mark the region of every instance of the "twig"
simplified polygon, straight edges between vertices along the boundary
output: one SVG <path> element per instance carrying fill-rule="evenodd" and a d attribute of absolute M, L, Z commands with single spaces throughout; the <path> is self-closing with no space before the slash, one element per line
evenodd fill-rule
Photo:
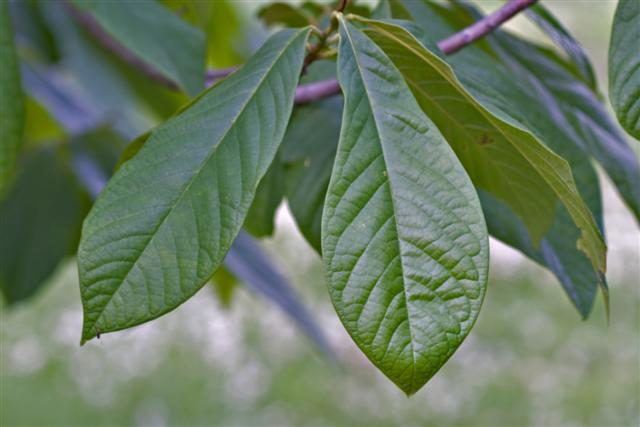
<path fill-rule="evenodd" d="M 499 9 L 468 27 L 443 40 L 438 43 L 438 47 L 446 54 L 452 54 L 466 46 L 483 37 L 520 12 L 537 2 L 537 0 L 510 0 Z"/>
<path fill-rule="evenodd" d="M 468 27 L 437 43 L 442 52 L 448 55 L 452 54 L 486 35 L 517 14 L 537 2 L 537 0 L 509 0 L 504 6 Z M 177 88 L 174 82 L 159 74 L 150 66 L 138 58 L 125 47 L 120 44 L 101 28 L 97 22 L 89 15 L 81 11 L 64 0 L 64 3 L 77 18 L 104 46 L 113 51 L 126 62 L 135 67 L 155 80 L 171 88 Z M 295 97 L 295 104 L 303 104 L 339 94 L 341 91 L 338 81 L 333 79 L 298 86 Z M 236 67 L 213 70 L 207 70 L 206 87 L 210 86 L 217 80 L 225 77 L 235 71 Z M 346 7 L 348 0 L 341 0 L 336 10 L 341 11 Z"/>

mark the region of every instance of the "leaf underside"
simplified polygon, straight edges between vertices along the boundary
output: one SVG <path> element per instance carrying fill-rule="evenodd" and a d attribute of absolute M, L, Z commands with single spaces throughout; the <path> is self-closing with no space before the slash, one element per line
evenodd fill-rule
<path fill-rule="evenodd" d="M 398 70 L 373 42 L 351 24 L 341 21 L 338 73 L 345 100 L 342 127 L 336 160 L 328 191 L 322 226 L 322 249 L 332 301 L 345 327 L 357 344 L 375 365 L 408 395 L 415 393 L 447 360 L 469 332 L 478 314 L 485 292 L 488 263 L 488 244 L 486 228 L 477 196 L 471 182 L 450 148 L 431 121 L 421 112 Z"/>
<path fill-rule="evenodd" d="M 99 333 L 119 330 L 151 320 L 177 307 L 205 284 L 223 260 L 243 223 L 259 182 L 272 161 L 284 134 L 291 111 L 309 30 L 282 30 L 272 36 L 244 67 L 211 89 L 178 115 L 156 129 L 137 155 L 122 165 L 99 197 L 84 224 L 78 256 L 81 292 L 85 317 L 81 342 L 85 342 Z"/>

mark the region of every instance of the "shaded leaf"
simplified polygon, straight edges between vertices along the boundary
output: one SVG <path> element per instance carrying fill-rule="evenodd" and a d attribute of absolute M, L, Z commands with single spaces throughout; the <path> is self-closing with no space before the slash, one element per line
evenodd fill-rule
<path fill-rule="evenodd" d="M 276 157 L 260 182 L 256 191 L 255 197 L 245 220 L 244 228 L 256 237 L 263 237 L 272 235 L 274 230 L 275 214 L 282 201 L 284 194 L 284 175 L 283 166 L 278 155 Z"/>
<path fill-rule="evenodd" d="M 104 0 L 73 0 L 73 4 L 83 12 L 88 13 L 109 35 L 148 65 L 193 96 L 204 89 L 205 39 L 203 33 L 182 20 L 161 4 L 151 0 L 142 0 L 128 3 L 126 7 L 112 1 Z"/>
<path fill-rule="evenodd" d="M 2 1 L 0 5 L 0 126 L 0 196 L 1 198 L 13 173 L 23 139 L 22 136 L 25 116 L 23 95 L 21 90 L 19 64 L 14 45 L 11 20 L 9 15 L 8 2 Z"/>
<path fill-rule="evenodd" d="M 11 304 L 32 296 L 53 272 L 61 260 L 75 252 L 79 237 L 82 220 L 88 209 L 88 200 L 77 183 L 69 162 L 69 153 L 59 146 L 41 146 L 26 154 L 20 163 L 19 171 L 13 184 L 9 189 L 5 198 L 0 205 L 0 237 L 0 288 L 7 302 Z"/>
<path fill-rule="evenodd" d="M 80 281 L 85 317 L 82 342 L 92 339 L 97 331 L 106 332 L 127 328 L 155 318 L 177 307 L 205 284 L 221 263 L 242 225 L 258 184 L 274 157 L 283 136 L 291 111 L 309 29 L 299 30 L 284 30 L 272 36 L 242 68 L 206 92 L 178 115 L 156 129 L 138 154 L 119 169 L 96 202 L 84 225 L 79 254 Z"/>
<path fill-rule="evenodd" d="M 345 99 L 343 121 L 336 160 L 328 191 L 322 226 L 322 246 L 332 300 L 345 328 L 370 360 L 408 395 L 415 393 L 449 358 L 469 332 L 478 314 L 485 292 L 488 264 L 488 241 L 485 223 L 477 196 L 470 180 L 451 149 L 432 122 L 423 114 L 397 68 L 371 40 L 349 23 L 341 21 L 338 68 L 339 79 Z"/>
<path fill-rule="evenodd" d="M 640 3 L 636 0 L 619 0 L 614 19 L 611 36 L 611 41 L 609 51 L 609 93 L 610 99 L 619 121 L 628 133 L 640 141 L 640 48 L 638 47 L 640 38 Z"/>
<path fill-rule="evenodd" d="M 296 107 L 293 114 L 283 142 L 282 150 L 282 160 L 286 168 L 286 193 L 289 209 L 301 233 L 313 248 L 319 253 L 321 252 L 321 222 L 326 194 L 338 144 L 343 102 L 339 97 L 333 97 Z M 318 61 L 313 63 L 303 79 L 304 84 L 320 80 L 336 78 L 336 63 L 329 61 Z"/>

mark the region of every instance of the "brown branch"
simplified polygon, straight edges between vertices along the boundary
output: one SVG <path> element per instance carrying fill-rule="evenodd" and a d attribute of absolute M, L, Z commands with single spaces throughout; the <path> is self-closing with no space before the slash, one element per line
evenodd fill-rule
<path fill-rule="evenodd" d="M 517 14 L 537 2 L 537 0 L 509 0 L 505 5 L 468 27 L 437 43 L 438 47 L 447 55 L 452 54 L 486 35 Z M 174 82 L 161 75 L 150 66 L 138 58 L 125 47 L 116 41 L 106 32 L 100 26 L 90 15 L 79 10 L 65 0 L 64 3 L 84 26 L 107 48 L 111 50 L 128 63 L 155 80 L 172 88 L 177 88 Z M 295 104 L 303 104 L 339 94 L 341 92 L 338 80 L 331 79 L 298 86 L 295 97 Z M 234 72 L 238 67 L 225 68 L 227 69 L 207 70 L 206 86 L 210 87 L 216 80 L 223 78 Z M 349 0 L 341 0 L 336 10 L 341 11 L 345 8 Z"/>
<path fill-rule="evenodd" d="M 439 42 L 438 47 L 447 55 L 454 53 L 464 47 L 485 36 L 505 22 L 520 12 L 537 2 L 537 0 L 509 0 L 505 5 L 468 27 Z"/>

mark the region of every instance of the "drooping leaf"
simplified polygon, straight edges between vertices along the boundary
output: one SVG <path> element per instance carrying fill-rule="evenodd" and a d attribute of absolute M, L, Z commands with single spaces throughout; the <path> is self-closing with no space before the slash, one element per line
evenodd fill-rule
<path fill-rule="evenodd" d="M 276 211 L 283 199 L 284 193 L 284 172 L 282 162 L 277 154 L 276 157 L 260 182 L 256 191 L 255 197 L 245 219 L 244 228 L 253 235 L 257 237 L 263 237 L 272 235 L 274 230 L 274 224 Z"/>
<path fill-rule="evenodd" d="M 8 2 L 4 1 L 0 3 L 0 139 L 0 198 L 4 192 L 13 173 L 23 139 L 22 135 L 24 122 L 24 102 L 21 87 L 19 65 L 14 45 L 11 20 L 8 8 Z"/>
<path fill-rule="evenodd" d="M 638 46 L 640 38 L 640 3 L 636 0 L 619 0 L 614 19 L 611 36 L 611 41 L 609 51 L 609 91 L 610 99 L 619 121 L 628 133 L 640 141 L 640 50 Z"/>
<path fill-rule="evenodd" d="M 606 114 L 602 113 L 597 100 L 591 91 L 565 72 L 558 74 L 557 69 L 566 69 L 555 61 L 553 67 L 535 74 L 502 49 L 498 53 L 492 48 L 493 36 L 489 36 L 446 58 L 465 88 L 478 98 L 515 117 L 535 132 L 538 137 L 569 162 L 577 187 L 600 227 L 602 226 L 602 212 L 598 179 L 596 173 L 583 149 L 582 134 L 588 135 L 581 123 L 597 123 L 608 122 Z M 491 234 L 517 249 L 554 272 L 584 318 L 590 311 L 597 288 L 603 279 L 583 252 L 577 249 L 576 244 L 580 233 L 565 209 L 558 208 L 553 226 L 538 247 L 534 247 L 525 227 L 509 207 L 487 193 L 480 191 L 488 227 Z M 469 25 L 481 17 L 477 14 L 471 15 L 467 7 L 448 8 L 434 2 L 403 2 L 411 11 L 411 16 L 422 28 L 428 28 L 429 32 L 416 32 L 415 27 L 406 27 L 427 46 Z M 548 73 L 549 81 L 567 82 L 565 88 L 573 88 L 593 106 L 584 110 L 595 116 L 588 120 L 574 120 L 571 112 L 581 111 L 568 106 L 581 103 L 575 101 L 576 96 L 569 96 L 565 103 L 563 96 L 553 96 L 553 90 L 545 82 Z M 537 47 L 533 53 L 551 59 L 547 53 L 537 54 Z M 505 63 L 499 58 L 506 55 Z M 401 16 L 408 13 L 406 8 Z"/>
<path fill-rule="evenodd" d="M 0 283 L 0 289 L 9 304 L 23 300 L 33 295 L 53 272 L 62 259 L 74 253 L 78 242 L 82 220 L 88 209 L 88 198 L 84 196 L 70 166 L 69 153 L 59 146 L 48 145 L 38 147 L 27 153 L 20 163 L 16 178 L 0 205 Z"/>
<path fill-rule="evenodd" d="M 80 284 L 85 316 L 81 342 L 89 340 L 97 333 L 121 330 L 155 318 L 177 307 L 202 287 L 221 263 L 242 225 L 258 184 L 274 157 L 283 136 L 291 111 L 309 29 L 281 31 L 270 38 L 245 66 L 201 96 L 189 107 L 154 131 L 139 153 L 119 169 L 100 196 L 84 223 L 79 255 Z"/>
<path fill-rule="evenodd" d="M 83 134 L 101 125 L 107 124 L 128 140 L 155 123 L 155 105 L 160 104 L 163 109 L 172 104 L 165 98 L 154 99 L 147 103 L 137 92 L 152 87 L 157 97 L 170 91 L 144 77 L 140 78 L 144 83 L 130 81 L 128 77 L 136 74 L 113 54 L 94 41 L 87 31 L 73 19 L 67 9 L 54 2 L 40 2 L 39 5 L 49 26 L 59 45 L 63 74 L 60 67 L 46 67 L 41 64 L 29 63 L 30 71 L 34 71 L 37 84 L 25 81 L 25 89 L 45 106 L 56 119 L 74 134 Z M 32 93 L 35 87 L 38 93 Z"/>
<path fill-rule="evenodd" d="M 345 101 L 342 127 L 336 160 L 328 191 L 322 226 L 322 249 L 333 303 L 348 332 L 373 363 L 407 394 L 413 394 L 445 363 L 469 332 L 478 314 L 485 292 L 488 264 L 488 238 L 479 202 L 472 184 L 453 152 L 432 122 L 421 111 L 398 69 L 370 39 L 352 25 L 341 20 L 338 74 Z"/>
<path fill-rule="evenodd" d="M 556 43 L 562 48 L 568 57 L 572 65 L 574 65 L 578 74 L 593 91 L 597 90 L 597 83 L 595 73 L 587 54 L 583 47 L 543 4 L 537 3 L 528 8 L 525 13 L 530 18 Z"/>
<path fill-rule="evenodd" d="M 581 163 L 588 162 L 588 156 L 595 158 L 605 170 L 612 180 L 623 199 L 640 220 L 640 165 L 637 157 L 627 143 L 626 139 L 608 113 L 596 94 L 580 83 L 557 62 L 549 59 L 549 53 L 543 49 L 504 33 L 500 32 L 490 38 L 492 44 L 513 72 L 524 77 L 536 91 L 540 112 L 545 107 L 549 113 L 549 122 L 555 123 L 567 136 L 563 139 L 555 138 L 548 138 L 548 145 L 557 153 L 569 161 L 572 166 L 579 167 Z M 584 154 L 571 163 L 572 151 L 578 151 Z"/>
<path fill-rule="evenodd" d="M 192 95 L 199 93 L 204 87 L 205 49 L 205 39 L 203 33 L 182 20 L 168 9 L 156 1 L 144 0 L 127 3 L 126 7 L 110 0 L 73 0 L 73 4 L 83 13 L 89 14 L 105 32 L 150 67 Z"/>
<path fill-rule="evenodd" d="M 532 132 L 504 111 L 496 107 L 496 100 L 473 97 L 462 85 L 448 64 L 427 49 L 406 30 L 396 25 L 375 21 L 367 21 L 368 33 L 400 70 L 407 81 L 422 109 L 437 123 L 477 186 L 488 191 L 509 204 L 527 226 L 536 245 L 547 230 L 531 226 L 536 220 L 530 216 L 532 212 L 552 220 L 555 215 L 555 197 L 547 204 L 537 205 L 541 197 L 546 197 L 550 191 L 563 203 L 582 233 L 577 245 L 589 258 L 598 271 L 604 272 L 606 263 L 606 246 L 595 221 L 577 189 L 568 163 L 543 145 Z M 529 206 L 532 211 L 523 215 L 521 206 Z M 493 78 L 504 77 L 495 74 Z M 485 74 L 496 70 L 487 70 Z"/>
<path fill-rule="evenodd" d="M 331 358 L 335 358 L 330 346 L 320 328 L 300 300 L 293 288 L 263 252 L 251 236 L 241 231 L 231 247 L 224 261 L 224 266 L 245 284 L 249 289 L 274 303 L 288 315 L 313 342 Z"/>

